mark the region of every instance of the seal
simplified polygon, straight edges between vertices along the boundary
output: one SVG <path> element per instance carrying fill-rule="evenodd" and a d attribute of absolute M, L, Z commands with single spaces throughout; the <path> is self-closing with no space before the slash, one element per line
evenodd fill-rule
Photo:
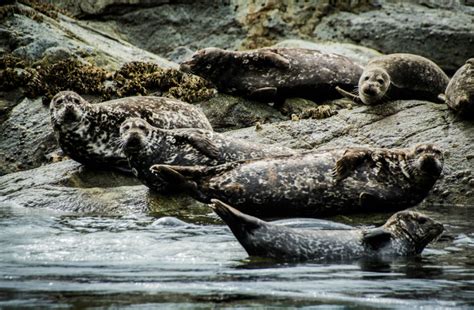
<path fill-rule="evenodd" d="M 54 96 L 50 104 L 50 112 L 52 125 L 58 142 L 64 153 L 73 159 L 85 165 L 94 166 L 101 168 L 114 168 L 125 171 L 130 171 L 127 160 L 119 144 L 119 127 L 128 117 L 140 117 L 145 119 L 156 127 L 171 128 L 193 127 L 213 130 L 206 117 L 198 108 L 186 103 L 170 98 L 148 96 L 123 98 L 104 102 L 99 104 L 91 104 L 76 93 L 71 91 L 62 91 Z"/>
<path fill-rule="evenodd" d="M 448 106 L 462 117 L 474 119 L 474 58 L 469 58 L 463 66 L 456 71 L 449 83 L 446 89 L 445 94 L 440 96 L 440 99 L 444 100 Z"/>
<path fill-rule="evenodd" d="M 243 212 L 264 217 L 293 217 L 297 216 L 316 217 L 360 212 L 401 210 L 415 205 L 424 199 L 441 174 L 444 160 L 442 152 L 436 147 L 430 144 L 424 144 L 408 149 L 387 149 L 353 148 L 320 152 L 315 152 L 240 162 L 235 162 L 213 167 L 196 166 L 192 167 L 157 165 L 151 167 L 152 171 L 176 186 L 191 193 L 196 199 L 208 203 L 212 197 L 232 205 Z"/>
<path fill-rule="evenodd" d="M 130 118 L 121 124 L 120 131 L 121 143 L 123 151 L 135 176 L 146 185 L 156 191 L 169 191 L 164 180 L 151 173 L 149 168 L 154 164 L 183 165 L 187 166 L 194 165 L 200 165 L 213 166 L 229 162 L 269 157 L 287 154 L 297 154 L 297 150 L 269 145 L 249 143 L 240 139 L 230 138 L 211 130 L 195 128 L 164 129 L 151 126 L 145 119 L 135 118 Z"/>
<path fill-rule="evenodd" d="M 413 99 L 427 100 L 436 102 L 439 101 L 438 96 L 443 93 L 449 81 L 448 77 L 439 66 L 430 60 L 424 57 L 416 55 L 403 53 L 397 53 L 376 57 L 369 61 L 360 77 L 358 84 L 358 96 L 345 91 L 339 87 L 336 89 L 344 96 L 361 102 L 367 105 L 375 105 L 388 100 Z"/>
<path fill-rule="evenodd" d="M 180 66 L 180 70 L 198 75 L 212 82 L 222 92 L 265 102 L 278 102 L 290 97 L 297 97 L 310 99 L 315 101 L 340 97 L 334 86 L 347 87 L 355 87 L 362 72 L 362 67 L 346 57 L 335 54 L 323 53 L 319 51 L 300 48 L 265 48 L 247 51 L 230 51 L 217 48 L 206 48 L 196 52 L 189 61 L 183 62 Z"/>
<path fill-rule="evenodd" d="M 229 227 L 236 238 L 250 256 L 257 256 L 283 260 L 302 261 L 308 260 L 321 261 L 340 261 L 360 259 L 366 257 L 382 259 L 400 257 L 409 257 L 419 255 L 427 245 L 441 234 L 444 230 L 443 225 L 418 212 L 402 211 L 391 216 L 383 226 L 371 229 L 316 230 L 312 229 L 298 229 L 276 225 L 242 213 L 217 199 L 213 199 L 210 206 L 215 212 Z"/>

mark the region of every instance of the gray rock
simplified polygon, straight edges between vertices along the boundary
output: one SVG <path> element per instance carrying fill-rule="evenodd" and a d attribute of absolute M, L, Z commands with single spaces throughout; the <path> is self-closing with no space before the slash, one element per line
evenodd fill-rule
<path fill-rule="evenodd" d="M 105 171 L 91 170 L 72 160 L 67 160 L 51 164 L 30 170 L 0 176 L 0 206 L 7 204 L 32 208 L 48 208 L 61 211 L 101 214 L 108 215 L 150 212 L 155 215 L 163 215 L 179 217 L 195 221 L 201 218 L 206 218 L 210 211 L 208 207 L 185 196 L 163 197 L 152 193 L 134 178 L 111 171 Z"/>
<path fill-rule="evenodd" d="M 318 50 L 325 53 L 332 53 L 342 55 L 361 65 L 365 66 L 371 58 L 376 57 L 382 55 L 381 53 L 375 50 L 369 48 L 348 43 L 324 42 L 315 42 L 293 39 L 288 40 L 284 40 L 274 45 L 277 47 L 304 48 Z"/>
<path fill-rule="evenodd" d="M 274 122 L 288 119 L 288 117 L 284 115 L 274 108 L 265 103 L 251 101 L 243 98 L 230 96 L 225 94 L 217 94 L 216 96 L 205 102 L 199 103 L 199 105 L 209 120 L 214 129 L 219 131 L 254 126 L 258 122 L 263 123 Z"/>
<path fill-rule="evenodd" d="M 253 142 L 274 143 L 284 146 L 297 148 L 320 149 L 342 148 L 353 146 L 385 147 L 389 148 L 408 147 L 422 143 L 432 143 L 437 145 L 445 151 L 445 164 L 442 176 L 425 202 L 430 203 L 450 205 L 474 205 L 474 196 L 468 180 L 461 182 L 464 175 L 459 176 L 459 171 L 472 171 L 474 166 L 474 158 L 472 148 L 474 144 L 474 123 L 460 120 L 448 109 L 446 105 L 420 101 L 397 101 L 377 106 L 369 107 L 363 105 L 350 110 L 346 109 L 339 110 L 338 114 L 327 119 L 315 120 L 290 121 L 264 125 L 262 130 L 256 131 L 252 128 L 242 129 L 227 133 L 232 137 L 246 139 Z M 467 178 L 473 178 L 471 173 Z"/>
<path fill-rule="evenodd" d="M 380 51 L 384 53 L 404 52 L 422 55 L 432 60 L 446 70 L 453 71 L 460 67 L 471 56 L 474 49 L 474 16 L 462 10 L 440 9 L 430 9 L 424 6 L 402 2 L 397 3 L 384 3 L 381 9 L 358 13 L 340 12 L 324 17 L 314 30 L 313 34 L 316 39 L 343 42 L 348 42 L 363 45 Z"/>

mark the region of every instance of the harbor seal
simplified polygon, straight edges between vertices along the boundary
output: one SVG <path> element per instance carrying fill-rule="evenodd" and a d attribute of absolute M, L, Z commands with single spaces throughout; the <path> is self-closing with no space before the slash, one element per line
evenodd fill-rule
<path fill-rule="evenodd" d="M 198 75 L 214 83 L 219 91 L 265 102 L 278 102 L 290 97 L 296 97 L 305 98 L 317 101 L 324 99 L 335 98 L 340 96 L 335 90 L 335 86 L 346 87 L 354 87 L 357 83 L 362 72 L 362 67 L 346 57 L 335 54 L 323 53 L 319 51 L 299 48 L 265 48 L 247 51 L 230 51 L 217 48 L 206 48 L 196 52 L 189 61 L 180 64 L 180 70 Z"/>
<path fill-rule="evenodd" d="M 474 119 L 474 58 L 469 58 L 463 66 L 456 71 L 449 83 L 446 89 L 445 94 L 440 96 L 440 99 L 444 100 L 449 107 L 458 113 L 462 117 Z"/>
<path fill-rule="evenodd" d="M 119 127 L 128 117 L 141 117 L 157 127 L 168 128 L 194 127 L 213 130 L 206 117 L 199 109 L 189 104 L 170 98 L 146 96 L 140 97 L 131 97 L 108 101 L 98 104 L 91 104 L 76 93 L 71 91 L 62 91 L 54 96 L 50 104 L 50 112 L 52 125 L 58 142 L 64 153 L 73 159 L 85 165 L 94 166 L 101 168 L 116 168 L 120 170 L 129 171 L 127 160 L 119 144 Z"/>
<path fill-rule="evenodd" d="M 358 96 L 352 94 L 345 91 L 339 87 L 336 88 L 342 95 L 368 105 L 373 105 L 381 103 L 388 100 L 409 99 L 416 99 L 427 100 L 436 102 L 439 101 L 438 96 L 443 93 L 449 81 L 448 77 L 439 66 L 430 60 L 421 56 L 411 54 L 397 53 L 376 57 L 370 60 L 359 79 L 358 86 Z"/>
<path fill-rule="evenodd" d="M 340 261 L 360 259 L 365 257 L 382 258 L 409 257 L 419 255 L 428 244 L 439 236 L 444 230 L 443 225 L 418 212 L 408 211 L 401 211 L 391 216 L 383 226 L 371 229 L 318 230 L 310 229 L 296 229 L 273 224 L 242 213 L 219 200 L 213 199 L 210 206 L 215 212 L 229 227 L 236 238 L 250 256 L 257 256 L 278 259 L 298 261 L 310 260 L 319 261 Z"/>
<path fill-rule="evenodd" d="M 120 126 L 121 143 L 123 147 L 123 151 L 135 176 L 146 185 L 156 191 L 169 191 L 164 180 L 151 173 L 149 168 L 154 164 L 183 165 L 200 165 L 213 166 L 233 161 L 262 158 L 286 154 L 296 154 L 297 150 L 269 145 L 250 143 L 239 139 L 229 138 L 221 134 L 205 129 L 193 128 L 163 129 L 152 126 L 144 119 L 136 118 L 129 118 Z"/>
<path fill-rule="evenodd" d="M 212 197 L 232 205 L 243 212 L 264 217 L 293 217 L 300 216 L 315 217 L 362 212 L 400 210 L 416 205 L 424 199 L 439 177 L 443 166 L 443 155 L 437 147 L 429 144 L 424 144 L 408 149 L 386 149 L 354 148 L 321 152 L 316 152 L 241 162 L 235 162 L 213 167 L 196 166 L 192 167 L 157 165 L 151 167 L 152 171 L 177 186 L 191 193 L 196 199 L 208 203 Z"/>

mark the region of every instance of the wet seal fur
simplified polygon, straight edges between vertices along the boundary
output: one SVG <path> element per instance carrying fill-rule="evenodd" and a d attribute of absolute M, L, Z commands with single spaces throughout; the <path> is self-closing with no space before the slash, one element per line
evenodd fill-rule
<path fill-rule="evenodd" d="M 385 258 L 418 256 L 428 244 L 439 236 L 443 231 L 443 225 L 417 212 L 409 211 L 402 211 L 391 216 L 383 226 L 371 229 L 330 230 L 296 229 L 273 224 L 242 213 L 219 200 L 213 199 L 210 206 L 215 212 L 229 227 L 236 238 L 250 256 L 257 256 L 278 259 L 302 261 L 306 260 L 325 261 L 340 261 L 358 259 L 366 257 Z"/>
<path fill-rule="evenodd" d="M 369 105 L 379 104 L 389 100 L 410 99 L 416 99 L 427 100 L 436 102 L 439 101 L 439 95 L 443 93 L 449 81 L 448 77 L 439 66 L 430 60 L 421 56 L 410 54 L 399 53 L 381 56 L 374 58 L 366 65 L 358 83 L 358 96 L 348 92 L 339 87 L 337 89 L 341 94 L 350 99 Z"/>
<path fill-rule="evenodd" d="M 474 58 L 469 58 L 462 67 L 458 69 L 451 79 L 446 89 L 445 94 L 440 96 L 440 99 L 444 100 L 448 106 L 462 117 L 474 119 Z"/>
<path fill-rule="evenodd" d="M 296 154 L 297 150 L 269 145 L 249 143 L 240 139 L 230 138 L 210 130 L 195 128 L 163 129 L 152 126 L 144 120 L 139 118 L 129 118 L 120 127 L 121 144 L 134 174 L 139 179 L 146 185 L 156 191 L 169 191 L 164 180 L 151 173 L 149 168 L 155 164 L 180 165 L 200 165 L 213 166 L 229 162 L 250 159 L 254 159 L 285 154 Z"/>
<path fill-rule="evenodd" d="M 157 165 L 151 167 L 153 172 L 177 187 L 189 192 L 197 199 L 207 203 L 213 198 L 219 199 L 246 213 L 268 217 L 306 216 L 315 217 L 359 212 L 400 210 L 416 205 L 424 199 L 439 177 L 443 166 L 443 155 L 437 147 L 426 143 L 409 149 L 386 149 L 354 148 L 321 152 L 310 152 L 304 154 L 230 163 L 213 167 L 196 166 L 192 167 Z"/>
<path fill-rule="evenodd" d="M 247 51 L 230 51 L 217 48 L 206 48 L 196 52 L 189 61 L 182 63 L 180 67 L 181 71 L 193 73 L 210 81 L 222 92 L 245 97 L 265 102 L 278 102 L 290 97 L 306 98 L 317 101 L 323 99 L 336 98 L 341 96 L 335 90 L 335 86 L 346 88 L 351 88 L 356 85 L 362 72 L 362 67 L 342 55 L 323 53 L 319 51 L 299 48 L 265 48 Z"/>
<path fill-rule="evenodd" d="M 140 97 L 129 97 L 108 101 L 98 104 L 91 104 L 76 93 L 71 91 L 64 91 L 55 95 L 50 104 L 51 121 L 59 144 L 66 155 L 83 164 L 103 168 L 116 168 L 120 170 L 129 171 L 128 163 L 119 143 L 119 127 L 127 118 L 134 117 L 143 118 L 157 127 L 168 128 L 194 127 L 213 130 L 206 117 L 199 109 L 189 104 L 170 98 L 146 96 Z"/>

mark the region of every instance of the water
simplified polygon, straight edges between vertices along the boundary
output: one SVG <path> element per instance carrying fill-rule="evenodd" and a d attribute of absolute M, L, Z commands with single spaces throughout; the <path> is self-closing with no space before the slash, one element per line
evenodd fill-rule
<path fill-rule="evenodd" d="M 403 309 L 426 308 L 474 308 L 474 228 L 471 221 L 474 215 L 474 208 L 449 207 L 429 208 L 423 211 L 446 225 L 447 235 L 428 248 L 420 258 L 383 263 L 358 261 L 338 264 L 299 263 L 292 264 L 260 259 L 250 259 L 225 226 L 218 223 L 213 215 L 205 215 L 193 223 L 185 223 L 173 218 L 160 218 L 147 214 L 112 216 L 62 213 L 45 209 L 34 209 L 2 204 L 0 208 L 0 308 L 40 308 L 125 307 L 135 309 L 166 307 L 172 308 L 247 307 L 269 306 L 342 309 L 393 308 Z M 372 217 L 346 217 L 351 222 L 378 222 L 387 216 Z M 304 220 L 302 225 L 309 226 Z"/>

